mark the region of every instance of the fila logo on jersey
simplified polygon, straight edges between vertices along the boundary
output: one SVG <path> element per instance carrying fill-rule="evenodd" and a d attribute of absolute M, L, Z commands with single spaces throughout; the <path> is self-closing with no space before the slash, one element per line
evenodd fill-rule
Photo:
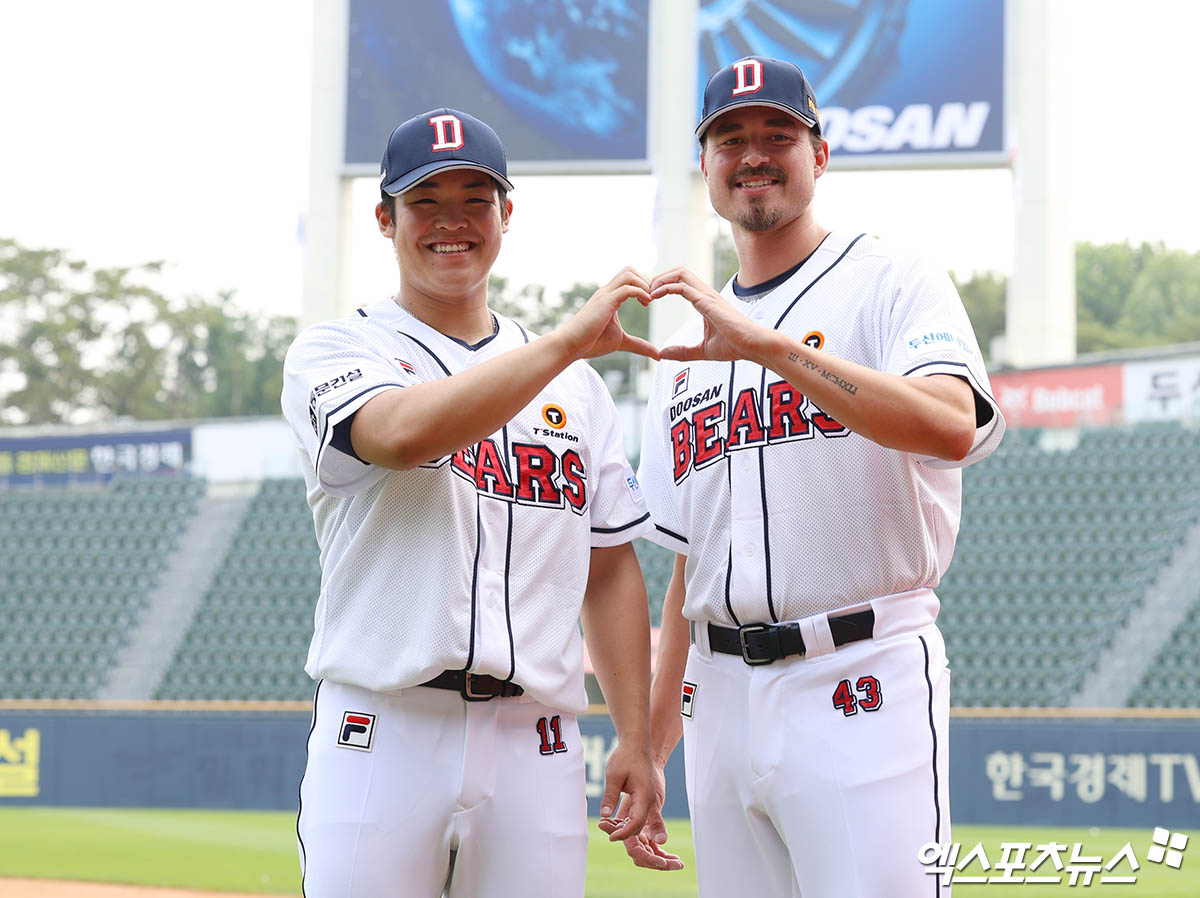
<path fill-rule="evenodd" d="M 581 456 L 573 449 L 566 450 L 560 458 L 549 446 L 515 443 L 510 446 L 511 461 L 505 457 L 493 439 L 485 439 L 475 446 L 462 449 L 449 460 L 454 473 L 472 483 L 480 493 L 522 505 L 557 508 L 567 505 L 577 514 L 582 514 L 587 506 L 586 470 Z"/>
<path fill-rule="evenodd" d="M 672 398 L 678 397 L 679 395 L 687 390 L 690 368 L 685 368 L 675 375 Z"/>
<path fill-rule="evenodd" d="M 684 680 L 682 684 L 681 703 L 681 716 L 689 718 L 693 718 L 693 705 L 697 689 L 697 685 Z"/>
<path fill-rule="evenodd" d="M 744 389 L 738 395 L 728 415 L 726 402 L 719 399 L 723 386 L 718 385 L 672 405 L 669 410 L 673 423 L 669 431 L 675 483 L 680 483 L 694 470 L 702 469 L 738 450 L 811 439 L 819 432 L 825 438 L 845 437 L 850 430 L 823 413 L 790 383 L 782 380 L 767 384 L 762 398 L 755 387 Z"/>
<path fill-rule="evenodd" d="M 371 751 L 372 745 L 376 715 L 363 712 L 345 711 L 343 717 L 337 741 L 339 746 L 362 751 Z"/>
<path fill-rule="evenodd" d="M 434 152 L 450 150 L 461 148 L 464 144 L 462 121 L 449 113 L 430 117 L 429 122 L 435 129 L 436 138 L 431 148 Z"/>
<path fill-rule="evenodd" d="M 414 375 L 416 374 L 415 367 L 406 361 L 394 357 L 399 366 L 406 372 Z"/>
<path fill-rule="evenodd" d="M 763 85 L 763 73 L 761 61 L 755 59 L 747 59 L 733 63 L 736 75 L 736 85 L 732 91 L 732 96 L 738 96 L 759 91 Z"/>

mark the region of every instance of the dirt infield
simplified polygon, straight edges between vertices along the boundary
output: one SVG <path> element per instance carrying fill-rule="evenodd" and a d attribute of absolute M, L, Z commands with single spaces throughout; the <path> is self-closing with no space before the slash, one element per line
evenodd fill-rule
<path fill-rule="evenodd" d="M 0 878 L 0 897 L 5 898 L 263 898 L 238 893 L 186 890 L 132 885 L 37 879 Z"/>

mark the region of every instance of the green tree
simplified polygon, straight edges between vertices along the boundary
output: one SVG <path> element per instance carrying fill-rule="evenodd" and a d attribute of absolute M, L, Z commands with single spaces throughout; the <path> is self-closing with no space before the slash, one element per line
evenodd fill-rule
<path fill-rule="evenodd" d="M 236 309 L 228 293 L 214 300 L 197 297 L 172 302 L 152 285 L 162 266 L 158 262 L 130 268 L 93 268 L 61 251 L 25 248 L 12 239 L 0 239 L 0 338 L 6 346 L 0 364 L 0 424 L 77 423 L 127 417 L 140 420 L 279 413 L 282 358 L 297 328 L 293 318 L 254 316 Z"/>
<path fill-rule="evenodd" d="M 1144 243 L 1136 248 L 1127 243 L 1113 244 L 1096 244 L 1081 241 L 1076 247 L 1075 266 L 1077 318 L 1077 351 L 1084 353 L 1144 345 L 1138 335 L 1124 331 L 1119 325 L 1132 288 L 1148 261 L 1164 251 L 1163 244 Z"/>
<path fill-rule="evenodd" d="M 739 263 L 735 247 L 730 233 L 723 227 L 718 233 L 713 248 L 713 263 L 714 279 L 713 286 L 719 291 L 739 269 Z"/>
<path fill-rule="evenodd" d="M 962 299 L 985 360 L 990 360 L 991 344 L 994 337 L 1004 334 L 1006 309 L 1005 305 L 1007 280 L 1003 275 L 995 272 L 973 273 L 969 279 L 962 281 L 951 275 L 953 281 Z"/>
<path fill-rule="evenodd" d="M 546 334 L 580 308 L 600 286 L 592 283 L 576 283 L 558 295 L 549 294 L 544 286 L 533 284 L 514 290 L 507 279 L 492 274 L 489 279 L 489 307 L 518 322 L 536 334 Z M 611 353 L 588 361 L 601 374 L 615 395 L 629 394 L 635 390 L 637 374 L 648 364 L 643 358 L 626 353 Z M 623 328 L 630 334 L 649 340 L 649 308 L 635 301 L 628 301 L 620 309 L 619 316 Z"/>
<path fill-rule="evenodd" d="M 1200 340 L 1200 253 L 1192 254 L 1177 250 L 1166 250 L 1161 247 L 1146 259 L 1131 286 L 1115 330 L 1139 345 L 1175 344 Z"/>

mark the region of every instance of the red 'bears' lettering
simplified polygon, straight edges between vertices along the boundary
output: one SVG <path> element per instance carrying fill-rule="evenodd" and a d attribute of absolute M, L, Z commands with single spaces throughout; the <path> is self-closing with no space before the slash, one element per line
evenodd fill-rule
<path fill-rule="evenodd" d="M 809 432 L 809 423 L 800 410 L 805 397 L 788 382 L 782 381 L 770 384 L 767 389 L 770 407 L 770 418 L 769 439 L 773 441 L 805 435 Z"/>
<path fill-rule="evenodd" d="M 728 447 L 732 449 L 745 444 L 753 445 L 764 441 L 764 435 L 758 407 L 758 398 L 754 389 L 746 389 L 739 394 L 733 408 L 729 428 Z"/>
<path fill-rule="evenodd" d="M 475 465 L 474 452 L 471 447 L 464 447 L 452 456 L 451 463 L 452 467 L 465 476 L 469 480 L 475 482 Z"/>
<path fill-rule="evenodd" d="M 692 419 L 695 435 L 694 466 L 698 468 L 722 455 L 725 448 L 725 442 L 719 435 L 718 423 L 724 417 L 725 403 L 719 402 L 695 412 Z"/>
<path fill-rule="evenodd" d="M 562 491 L 571 507 L 578 513 L 582 513 L 587 502 L 585 481 L 586 473 L 582 459 L 574 450 L 567 450 L 562 457 L 562 468 L 563 484 Z"/>
<path fill-rule="evenodd" d="M 670 429 L 670 447 L 676 484 L 683 481 L 693 469 L 700 469 L 733 450 L 760 444 L 812 438 L 814 430 L 826 438 L 843 437 L 851 433 L 848 429 L 810 403 L 787 381 L 779 381 L 766 385 L 765 397 L 760 397 L 755 389 L 749 387 L 738 394 L 727 422 L 725 416 L 725 402 L 717 402 L 697 410 L 689 417 L 680 418 Z M 765 399 L 767 407 L 765 415 L 761 404 Z"/>
<path fill-rule="evenodd" d="M 513 443 L 512 451 L 517 463 L 517 490 L 516 494 L 518 501 L 557 505 L 561 505 L 561 496 L 552 479 L 555 469 L 555 454 L 546 446 L 529 445 Z"/>
<path fill-rule="evenodd" d="M 692 455 L 691 434 L 691 423 L 689 419 L 682 418 L 672 427 L 670 432 L 672 447 L 674 477 L 677 483 L 684 476 L 691 466 Z"/>
<path fill-rule="evenodd" d="M 512 497 L 514 493 L 513 487 L 505 470 L 494 442 L 490 440 L 482 440 L 479 446 L 475 474 L 476 487 L 482 491 L 505 497 Z"/>

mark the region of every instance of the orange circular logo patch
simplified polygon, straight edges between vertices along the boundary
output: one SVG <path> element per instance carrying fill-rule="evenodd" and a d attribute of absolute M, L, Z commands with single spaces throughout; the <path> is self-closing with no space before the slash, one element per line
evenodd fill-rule
<path fill-rule="evenodd" d="M 804 344 L 814 349 L 822 349 L 825 339 L 822 333 L 818 331 L 811 331 L 805 335 L 802 341 Z"/>
<path fill-rule="evenodd" d="M 553 404 L 548 404 L 542 408 L 542 416 L 546 423 L 553 428 L 558 429 L 562 429 L 566 423 L 566 415 L 562 408 Z"/>

